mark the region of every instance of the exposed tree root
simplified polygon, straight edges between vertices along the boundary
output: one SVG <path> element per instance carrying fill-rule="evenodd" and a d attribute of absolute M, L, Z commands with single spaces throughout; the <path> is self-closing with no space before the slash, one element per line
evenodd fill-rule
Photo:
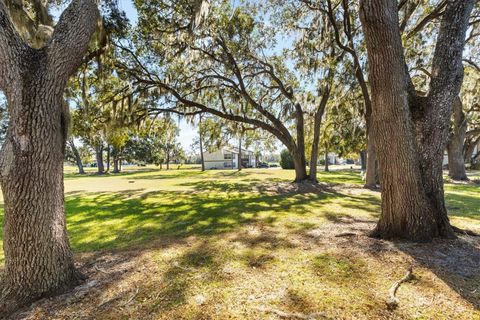
<path fill-rule="evenodd" d="M 388 309 L 392 310 L 396 308 L 398 306 L 399 300 L 396 296 L 396 293 L 401 284 L 410 280 L 413 279 L 413 268 L 414 267 L 410 266 L 407 271 L 403 278 L 393 284 L 389 291 L 389 297 L 386 303 L 388 308 Z"/>
<path fill-rule="evenodd" d="M 459 228 L 454 226 L 451 226 L 454 232 L 457 233 L 471 236 L 480 237 L 480 234 L 477 233 L 470 230 L 464 229 Z"/>
<path fill-rule="evenodd" d="M 365 184 L 364 187 L 365 189 L 374 190 L 379 190 L 380 188 L 377 184 L 373 185 L 371 185 Z"/>
<path fill-rule="evenodd" d="M 335 237 L 349 237 L 358 235 L 356 233 L 348 232 L 343 232 L 345 233 L 340 233 L 335 235 Z"/>
<path fill-rule="evenodd" d="M 289 319 L 313 320 L 320 319 L 328 319 L 325 315 L 324 313 L 317 313 L 305 314 L 297 312 L 290 313 L 268 307 L 258 307 L 257 310 L 267 313 L 272 313 L 282 318 Z"/>

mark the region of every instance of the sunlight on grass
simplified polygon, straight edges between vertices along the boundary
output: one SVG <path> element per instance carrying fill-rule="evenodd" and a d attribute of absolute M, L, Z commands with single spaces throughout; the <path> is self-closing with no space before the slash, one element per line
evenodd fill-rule
<path fill-rule="evenodd" d="M 379 194 L 347 194 L 332 192 L 296 194 L 292 193 L 280 194 L 262 192 L 262 186 L 278 182 L 291 182 L 294 174 L 292 170 L 256 169 L 239 171 L 230 170 L 201 172 L 193 169 L 161 171 L 144 167 L 127 169 L 123 174 L 98 176 L 90 174 L 80 176 L 67 169 L 65 186 L 68 228 L 71 243 L 74 251 L 90 251 L 128 247 L 156 237 L 172 236 L 209 235 L 230 231 L 241 225 L 259 221 L 272 225 L 280 225 L 298 231 L 309 229 L 329 221 L 337 221 L 344 218 L 377 218 L 379 210 Z M 480 228 L 480 195 L 479 186 L 446 184 L 446 202 L 452 221 L 461 227 Z M 319 180 L 335 184 L 362 184 L 359 171 L 345 170 L 329 172 L 319 172 Z M 0 255 L 0 263 L 4 257 Z"/>
<path fill-rule="evenodd" d="M 268 314 L 258 312 L 258 305 L 268 305 L 287 312 L 312 313 L 322 311 L 334 317 L 350 319 L 389 318 L 385 310 L 385 295 L 391 284 L 402 276 L 408 261 L 387 250 L 376 256 L 374 248 L 361 248 L 361 252 L 353 250 L 353 238 L 337 238 L 339 242 L 333 245 L 324 238 L 332 225 L 341 226 L 366 222 L 369 227 L 380 215 L 380 193 L 361 189 L 362 182 L 359 171 L 350 170 L 319 172 L 319 180 L 340 188 L 291 189 L 294 172 L 290 170 L 262 169 L 210 171 L 202 172 L 196 169 L 160 171 L 153 167 L 129 168 L 122 174 L 97 176 L 90 167 L 87 175 L 80 176 L 69 170 L 65 175 L 67 225 L 71 245 L 79 260 L 86 255 L 108 256 L 117 252 L 130 252 L 137 260 L 133 269 L 100 295 L 98 303 L 123 295 L 126 287 L 133 300 L 130 306 L 116 305 L 91 311 L 98 319 L 141 318 L 145 316 L 169 319 L 197 319 L 224 318 L 255 319 L 268 318 Z M 418 303 L 416 296 L 429 297 L 448 293 L 448 305 L 440 307 L 446 318 L 471 313 L 474 298 L 463 300 L 433 273 L 419 267 L 415 272 L 418 277 L 417 283 L 402 285 L 401 298 L 408 307 L 397 314 L 398 318 L 415 318 L 437 319 L 438 305 L 423 305 Z M 478 185 L 446 183 L 445 187 L 447 208 L 452 222 L 459 227 L 480 231 L 480 194 Z M 72 315 L 78 311 L 74 304 L 66 307 Z M 458 301 L 463 301 L 461 309 L 457 310 Z M 372 256 L 365 252 L 372 249 Z M 468 287 L 465 292 L 475 290 Z M 0 259 L 3 264 L 3 250 Z"/>

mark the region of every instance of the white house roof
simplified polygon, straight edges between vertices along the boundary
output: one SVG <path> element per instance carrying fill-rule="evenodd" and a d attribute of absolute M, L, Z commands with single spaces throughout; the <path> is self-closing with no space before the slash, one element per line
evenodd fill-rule
<path fill-rule="evenodd" d="M 224 147 L 222 150 L 225 152 L 233 153 L 234 154 L 238 154 L 239 152 L 238 153 L 238 148 L 230 147 Z M 252 151 L 248 150 L 242 148 L 241 151 L 241 152 L 246 154 L 247 153 L 253 153 Z"/>

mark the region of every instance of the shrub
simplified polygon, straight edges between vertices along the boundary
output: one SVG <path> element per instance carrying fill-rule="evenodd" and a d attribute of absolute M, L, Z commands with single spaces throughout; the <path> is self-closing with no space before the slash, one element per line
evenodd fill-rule
<path fill-rule="evenodd" d="M 284 169 L 294 169 L 294 164 L 293 159 L 290 153 L 287 149 L 283 149 L 280 155 L 280 166 Z"/>

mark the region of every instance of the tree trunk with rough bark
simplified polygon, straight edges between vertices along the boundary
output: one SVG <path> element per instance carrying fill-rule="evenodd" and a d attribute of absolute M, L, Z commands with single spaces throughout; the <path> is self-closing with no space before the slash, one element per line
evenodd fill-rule
<path fill-rule="evenodd" d="M 296 104 L 296 139 L 297 137 L 295 155 L 291 154 L 294 158 L 295 169 L 296 171 L 296 176 L 295 181 L 298 182 L 308 179 L 308 176 L 306 172 L 305 142 L 304 114 L 303 110 L 299 104 Z M 302 167 L 297 169 L 297 164 Z"/>
<path fill-rule="evenodd" d="M 76 164 L 77 164 L 79 174 L 85 174 L 85 173 L 81 157 L 74 143 L 73 139 L 70 139 L 68 142 L 72 151 L 72 152 L 74 155 Z"/>
<path fill-rule="evenodd" d="M 317 166 L 319 150 L 320 136 L 321 123 L 330 94 L 330 85 L 327 85 L 324 89 L 320 103 L 318 108 L 315 113 L 314 118 L 313 137 L 311 157 L 310 162 L 310 174 L 309 179 L 313 182 L 318 182 L 317 177 Z M 334 78 L 331 71 L 328 78 Z"/>
<path fill-rule="evenodd" d="M 447 146 L 449 177 L 454 180 L 460 180 L 467 181 L 468 179 L 466 172 L 463 152 L 465 137 L 467 129 L 467 123 L 465 115 L 462 108 L 462 104 L 460 98 L 457 98 L 454 103 L 453 118 L 452 130 L 450 134 Z"/>
<path fill-rule="evenodd" d="M 0 315 L 7 317 L 11 312 L 38 299 L 66 291 L 79 282 L 80 276 L 75 269 L 65 226 L 65 215 L 63 173 L 64 150 L 67 137 L 68 111 L 65 107 L 63 93 L 68 79 L 80 64 L 96 25 L 98 17 L 98 8 L 93 0 L 74 0 L 61 16 L 50 41 L 41 49 L 31 49 L 17 34 L 8 15 L 4 2 L 0 1 L 0 85 L 7 98 L 10 121 L 7 137 L 0 154 L 1 185 L 4 196 L 4 230 L 5 276 L 3 280 L 4 289 L 0 298 Z"/>
<path fill-rule="evenodd" d="M 449 222 L 444 202 L 442 164 L 454 99 L 458 96 L 463 79 L 462 56 L 468 20 L 474 0 L 454 0 L 448 2 L 441 23 L 432 65 L 432 76 L 428 95 L 424 98 L 417 95 L 407 71 L 399 29 L 397 0 L 362 0 L 360 14 L 367 44 L 372 100 L 375 143 L 382 187 L 382 214 L 373 235 L 383 238 L 403 238 L 415 241 L 428 241 L 437 236 L 451 238 L 454 234 Z"/>
<path fill-rule="evenodd" d="M 103 146 L 101 145 L 99 145 L 95 147 L 95 152 L 97 164 L 97 174 L 104 174 L 105 172 L 104 168 L 103 155 Z"/>
<path fill-rule="evenodd" d="M 295 178 L 294 182 L 301 182 L 307 179 L 306 165 L 305 160 L 305 155 L 298 152 L 298 150 L 293 150 L 295 151 L 290 151 L 293 159 L 295 172 Z"/>

